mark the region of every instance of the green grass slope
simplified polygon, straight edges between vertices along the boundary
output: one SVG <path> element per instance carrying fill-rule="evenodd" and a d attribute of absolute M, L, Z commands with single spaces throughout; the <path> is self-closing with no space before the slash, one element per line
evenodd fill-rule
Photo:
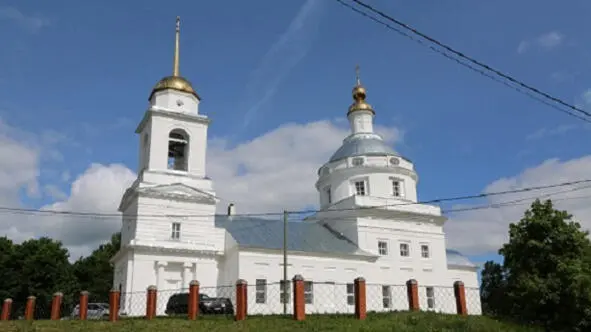
<path fill-rule="evenodd" d="M 454 315 L 443 315 L 431 313 L 397 313 L 393 314 L 377 314 L 369 315 L 365 321 L 359 321 L 350 316 L 308 316 L 305 321 L 297 322 L 287 317 L 249 317 L 246 321 L 238 322 L 225 318 L 203 318 L 196 321 L 190 321 L 183 319 L 171 319 L 163 318 L 150 321 L 139 319 L 133 319 L 123 320 L 115 323 L 105 322 L 58 321 L 12 322 L 0 322 L 0 331 L 15 332 L 27 331 L 44 332 L 72 332 L 76 331 L 95 332 L 135 332 L 139 331 L 154 332 L 159 331 L 190 332 L 212 332 L 221 331 L 228 332 L 249 331 L 253 332 L 318 331 L 333 331 L 337 332 L 356 331 L 369 331 L 376 332 L 385 331 L 408 332 L 453 332 L 457 331 L 474 332 L 535 332 L 539 330 L 496 321 L 486 317 L 478 316 L 463 317 Z"/>

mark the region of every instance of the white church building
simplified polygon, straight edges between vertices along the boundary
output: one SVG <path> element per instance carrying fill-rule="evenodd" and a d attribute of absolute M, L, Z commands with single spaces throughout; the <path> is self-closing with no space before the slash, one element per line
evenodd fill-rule
<path fill-rule="evenodd" d="M 177 19 L 173 74 L 159 81 L 150 94 L 148 107 L 136 130 L 139 137 L 139 158 L 138 177 L 123 195 L 119 208 L 122 215 L 122 248 L 112 259 L 115 268 L 114 288 L 121 290 L 121 310 L 131 316 L 145 314 L 145 290 L 152 285 L 158 287 L 157 314 L 164 314 L 167 300 L 174 293 L 186 292 L 191 280 L 199 280 L 202 294 L 235 298 L 234 285 L 239 278 L 248 281 L 248 312 L 254 314 L 283 313 L 283 291 L 288 290 L 287 302 L 291 303 L 291 286 L 284 287 L 283 241 L 284 225 L 280 216 L 268 219 L 240 216 L 233 205 L 229 206 L 227 215 L 216 215 L 216 196 L 212 179 L 207 176 L 206 165 L 207 134 L 209 118 L 200 111 L 200 98 L 188 80 L 179 74 L 179 23 Z M 305 278 L 306 312 L 354 312 L 353 279 L 364 277 L 367 284 L 367 311 L 408 310 L 408 303 L 405 285 L 410 278 L 419 282 L 420 309 L 456 313 L 452 284 L 459 279 L 465 283 L 468 314 L 481 314 L 476 266 L 458 252 L 447 249 L 443 226 L 446 220 L 438 206 L 417 203 L 417 175 L 412 162 L 395 152 L 373 131 L 374 109 L 366 101 L 366 91 L 358 79 L 352 93 L 353 101 L 347 112 L 351 133 L 324 165 L 320 165 L 316 185 L 319 197 L 319 212 L 301 221 L 287 223 L 287 273 L 289 280 L 298 273 Z"/>

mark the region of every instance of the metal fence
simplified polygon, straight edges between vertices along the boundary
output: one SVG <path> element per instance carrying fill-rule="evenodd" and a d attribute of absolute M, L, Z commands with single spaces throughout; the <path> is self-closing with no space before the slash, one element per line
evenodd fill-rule
<path fill-rule="evenodd" d="M 306 314 L 355 314 L 356 306 L 363 302 L 365 312 L 392 312 L 414 310 L 431 311 L 452 314 L 461 313 L 461 302 L 464 306 L 466 314 L 481 314 L 480 292 L 478 288 L 462 287 L 461 295 L 455 294 L 459 291 L 456 286 L 444 286 L 412 285 L 363 283 L 363 298 L 357 298 L 356 282 L 345 283 L 308 281 L 303 280 L 303 302 Z M 146 317 L 150 311 L 149 307 L 153 306 L 153 316 L 176 316 L 186 318 L 189 312 L 190 288 L 163 290 L 153 289 L 152 303 L 150 299 L 150 291 L 120 293 L 113 291 L 118 296 L 104 302 L 105 296 L 94 296 L 90 294 L 56 294 L 53 299 L 40 301 L 38 299 L 21 301 L 18 309 L 3 306 L 2 319 L 83 319 L 108 320 L 115 310 L 119 320 L 128 317 Z M 295 281 L 270 283 L 260 281 L 252 284 L 246 284 L 244 292 L 247 315 L 294 315 L 294 293 Z M 234 319 L 238 310 L 237 295 L 239 289 L 237 285 L 226 285 L 222 286 L 198 286 L 198 315 L 219 315 Z M 58 304 L 53 304 L 58 295 L 61 296 Z M 5 310 L 10 310 L 9 317 L 5 317 Z M 81 307 L 86 307 L 86 311 L 81 315 Z"/>

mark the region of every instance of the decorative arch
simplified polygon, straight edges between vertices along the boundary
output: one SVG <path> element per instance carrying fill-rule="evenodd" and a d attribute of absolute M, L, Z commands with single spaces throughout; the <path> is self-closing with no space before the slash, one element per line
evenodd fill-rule
<path fill-rule="evenodd" d="M 189 148 L 190 138 L 187 132 L 182 129 L 177 128 L 172 130 L 169 134 L 168 143 L 168 169 L 180 171 L 188 171 L 188 162 Z"/>

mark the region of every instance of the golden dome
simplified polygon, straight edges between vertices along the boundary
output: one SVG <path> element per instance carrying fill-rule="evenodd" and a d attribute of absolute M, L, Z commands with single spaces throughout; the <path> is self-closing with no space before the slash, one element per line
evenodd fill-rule
<path fill-rule="evenodd" d="M 180 76 L 179 65 L 180 32 L 180 19 L 177 15 L 176 22 L 175 45 L 173 67 L 173 75 L 162 78 L 154 87 L 150 95 L 149 99 L 151 99 L 154 94 L 159 91 L 170 89 L 182 92 L 189 93 L 200 99 L 199 95 L 196 93 L 191 84 L 188 80 Z"/>
<path fill-rule="evenodd" d="M 180 76 L 167 76 L 160 80 L 154 87 L 151 93 L 150 98 L 151 98 L 153 94 L 159 91 L 170 89 L 175 90 L 182 92 L 189 93 L 200 99 L 200 98 L 193 88 L 190 82 L 186 79 Z"/>
<path fill-rule="evenodd" d="M 365 101 L 366 95 L 366 88 L 362 86 L 359 77 L 359 66 L 356 67 L 356 74 L 357 78 L 356 80 L 356 84 L 352 91 L 352 95 L 355 102 L 349 107 L 347 115 L 348 115 L 352 112 L 357 111 L 369 111 L 375 114 L 375 112 L 370 104 Z"/>

